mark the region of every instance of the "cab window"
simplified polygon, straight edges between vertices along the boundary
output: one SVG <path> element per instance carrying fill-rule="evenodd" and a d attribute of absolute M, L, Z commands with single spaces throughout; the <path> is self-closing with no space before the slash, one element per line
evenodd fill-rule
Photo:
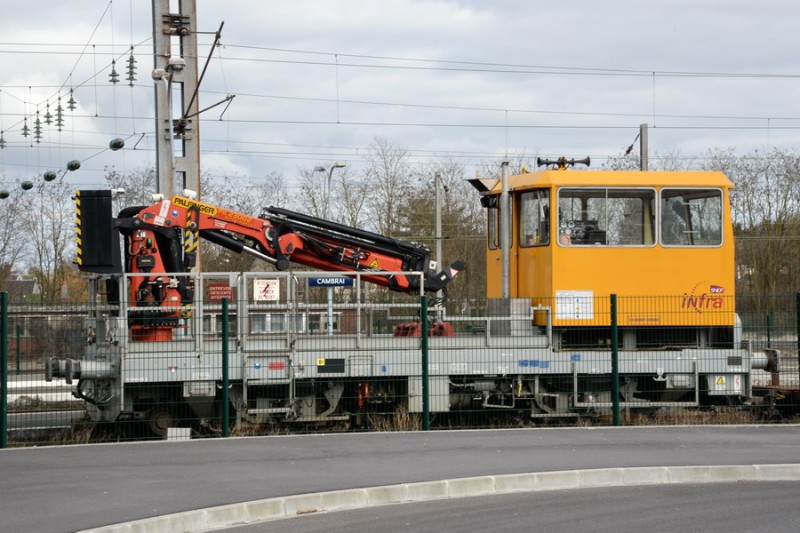
<path fill-rule="evenodd" d="M 651 189 L 599 188 L 561 188 L 559 192 L 558 209 L 558 243 L 562 246 L 652 246 L 655 241 L 654 209 L 655 205 L 655 191 Z"/>
<path fill-rule="evenodd" d="M 661 191 L 660 212 L 660 235 L 661 243 L 666 246 L 719 246 L 722 242 L 722 191 L 718 189 L 665 189 Z"/>
<path fill-rule="evenodd" d="M 519 196 L 520 201 L 519 214 L 519 232 L 520 246 L 525 247 L 543 245 L 549 244 L 550 239 L 549 222 L 549 214 L 550 210 L 549 199 L 549 190 L 545 189 L 522 192 Z"/>

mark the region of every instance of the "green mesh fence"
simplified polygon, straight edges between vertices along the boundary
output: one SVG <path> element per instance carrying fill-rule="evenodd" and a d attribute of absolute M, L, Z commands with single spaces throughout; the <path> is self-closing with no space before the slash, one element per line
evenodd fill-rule
<path fill-rule="evenodd" d="M 196 278 L 193 305 L 128 305 L 121 282 L 98 281 L 91 301 L 50 306 L 8 305 L 5 415 L 8 446 L 347 431 L 390 431 L 586 425 L 777 423 L 798 420 L 798 295 L 784 295 L 758 300 L 710 295 L 691 301 L 687 297 L 617 298 L 615 345 L 610 298 L 571 292 L 552 300 L 447 300 L 396 293 L 358 281 L 331 289 L 310 280 L 330 275 L 313 273 L 263 274 L 209 275 Z M 616 346 L 618 380 L 613 378 L 612 355 Z"/>

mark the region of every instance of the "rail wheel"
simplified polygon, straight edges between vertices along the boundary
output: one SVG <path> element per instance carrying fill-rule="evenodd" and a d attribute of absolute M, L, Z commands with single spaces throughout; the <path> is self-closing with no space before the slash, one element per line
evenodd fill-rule
<path fill-rule="evenodd" d="M 173 426 L 175 419 L 175 415 L 173 411 L 164 407 L 155 407 L 150 412 L 146 420 L 148 428 L 153 435 L 160 437 L 166 436 L 168 428 Z"/>

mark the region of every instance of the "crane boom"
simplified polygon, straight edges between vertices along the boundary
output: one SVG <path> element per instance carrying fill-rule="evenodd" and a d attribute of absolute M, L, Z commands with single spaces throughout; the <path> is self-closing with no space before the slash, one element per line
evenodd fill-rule
<path fill-rule="evenodd" d="M 179 195 L 144 206 L 123 209 L 116 218 L 111 217 L 111 191 L 77 191 L 76 196 L 78 215 L 78 265 L 81 271 L 141 274 L 131 279 L 130 300 L 137 308 L 157 307 L 159 312 L 143 312 L 142 321 L 147 326 L 166 325 L 189 314 L 194 291 L 188 276 L 173 275 L 188 272 L 196 265 L 197 244 L 201 238 L 238 253 L 245 253 L 271 263 L 279 270 L 286 270 L 293 263 L 321 270 L 360 273 L 362 279 L 395 291 L 413 293 L 421 291 L 433 292 L 442 291 L 465 266 L 461 260 L 438 272 L 430 261 L 431 249 L 421 244 L 400 240 L 277 207 L 269 207 L 259 216 L 253 216 Z M 117 237 L 105 227 L 117 229 L 124 239 L 124 264 L 113 257 Z M 82 226 L 81 220 L 92 220 L 91 230 Z M 180 311 L 164 312 L 165 307 Z"/>

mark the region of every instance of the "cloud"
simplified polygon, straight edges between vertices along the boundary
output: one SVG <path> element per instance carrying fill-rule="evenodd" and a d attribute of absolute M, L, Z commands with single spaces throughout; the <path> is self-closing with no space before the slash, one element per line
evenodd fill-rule
<path fill-rule="evenodd" d="M 744 152 L 767 145 L 792 148 L 796 146 L 800 123 L 794 111 L 798 97 L 796 59 L 795 1 L 777 0 L 765 7 L 748 1 L 686 0 L 658 3 L 629 0 L 560 2 L 391 0 L 383 1 L 216 2 L 198 1 L 198 28 L 213 33 L 224 20 L 221 47 L 211 50 L 212 34 L 200 34 L 199 65 L 213 54 L 199 94 L 201 109 L 236 94 L 231 105 L 216 107 L 201 114 L 202 165 L 213 173 L 258 176 L 277 171 L 292 177 L 299 169 L 346 158 L 354 172 L 376 134 L 406 147 L 418 163 L 451 156 L 475 167 L 508 153 L 604 157 L 617 155 L 633 140 L 641 123 L 651 124 L 650 150 L 701 157 L 711 147 L 733 147 Z M 24 10 L 3 4 L 0 8 L 0 127 L 8 144 L 0 153 L 1 172 L 8 177 L 35 176 L 74 157 L 87 161 L 74 179 L 82 183 L 97 182 L 108 164 L 122 171 L 155 163 L 150 2 L 101 3 L 31 0 Z M 20 136 L 22 120 L 67 98 L 71 87 L 79 104 L 61 133 L 50 131 L 39 145 Z M 123 80 L 130 43 L 136 44 L 137 80 L 133 89 Z M 110 138 L 127 138 L 126 150 L 112 153 L 106 149 Z M 122 84 L 108 84 L 110 59 L 116 59 Z"/>

